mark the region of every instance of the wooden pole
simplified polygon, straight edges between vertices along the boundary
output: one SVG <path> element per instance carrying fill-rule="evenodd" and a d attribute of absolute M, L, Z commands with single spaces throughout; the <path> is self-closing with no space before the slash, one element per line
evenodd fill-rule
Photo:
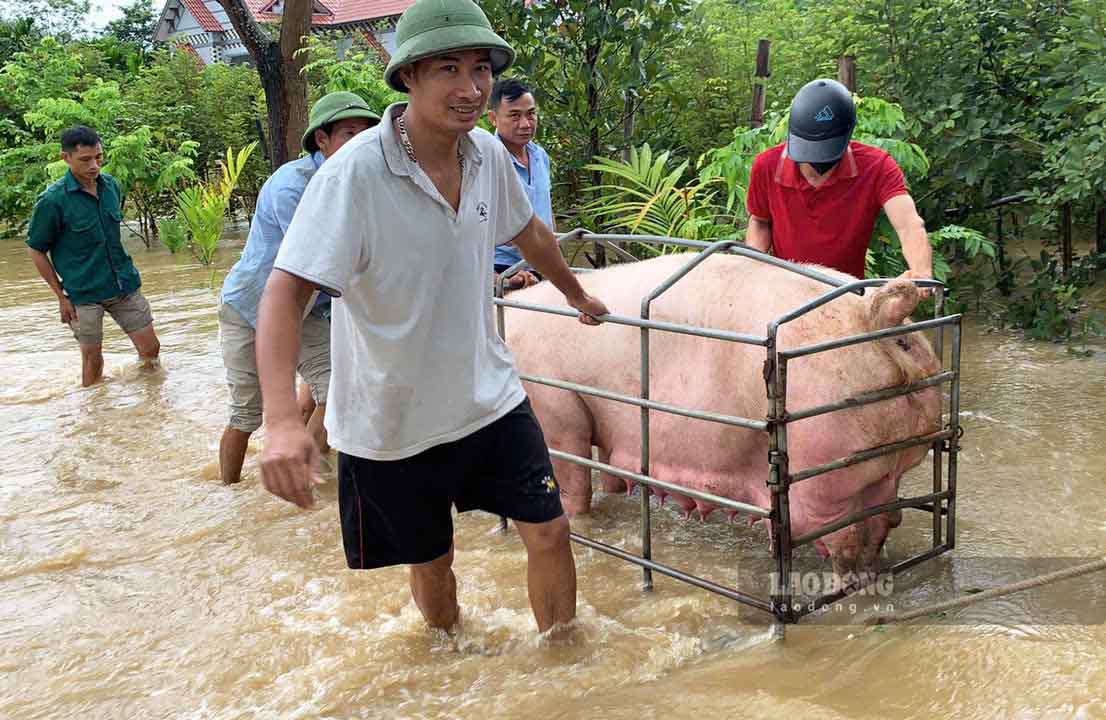
<path fill-rule="evenodd" d="M 856 92 L 856 58 L 852 55 L 843 55 L 838 58 L 838 81 L 842 83 L 851 92 Z"/>
<path fill-rule="evenodd" d="M 1072 211 L 1070 203 L 1062 205 L 1061 212 L 1061 236 L 1062 270 L 1065 276 L 1070 274 L 1073 262 L 1072 233 Z"/>
<path fill-rule="evenodd" d="M 770 40 L 766 39 L 759 39 L 757 48 L 756 65 L 752 91 L 752 105 L 750 119 L 750 126 L 755 128 L 763 126 L 767 82 L 770 75 L 769 66 Z"/>
<path fill-rule="evenodd" d="M 1097 209 L 1096 216 L 1096 240 L 1095 245 L 1097 253 L 1106 253 L 1106 206 L 1102 206 Z"/>
<path fill-rule="evenodd" d="M 996 209 L 996 235 L 997 233 L 996 251 L 999 273 L 998 288 L 1003 295 L 1009 296 L 1012 291 L 1011 285 L 1007 271 L 1007 258 L 1005 250 L 1005 241 L 1003 217 L 1003 209 L 1000 207 Z"/>

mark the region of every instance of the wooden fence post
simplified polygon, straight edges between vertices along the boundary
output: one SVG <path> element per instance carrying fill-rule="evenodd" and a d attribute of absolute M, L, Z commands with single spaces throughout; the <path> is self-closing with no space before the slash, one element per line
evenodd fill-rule
<path fill-rule="evenodd" d="M 856 58 L 852 55 L 843 55 L 838 58 L 838 81 L 842 83 L 851 92 L 855 93 L 856 87 Z"/>
<path fill-rule="evenodd" d="M 755 128 L 763 126 L 767 81 L 770 75 L 769 64 L 770 41 L 766 39 L 760 39 L 757 46 L 756 67 L 752 90 L 752 106 L 750 118 L 750 126 Z"/>

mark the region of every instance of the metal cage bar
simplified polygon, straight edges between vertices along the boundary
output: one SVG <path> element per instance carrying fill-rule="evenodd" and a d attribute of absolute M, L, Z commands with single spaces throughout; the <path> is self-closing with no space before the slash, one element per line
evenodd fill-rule
<path fill-rule="evenodd" d="M 951 431 L 945 430 L 906 440 L 883 445 L 863 451 L 857 452 L 843 458 L 795 473 L 791 477 L 791 482 L 796 483 L 832 471 L 845 468 L 868 460 L 915 446 L 929 444 L 938 440 L 951 438 Z"/>
<path fill-rule="evenodd" d="M 906 386 L 894 388 L 888 388 L 859 395 L 839 401 L 809 408 L 801 411 L 792 411 L 788 413 L 787 421 L 792 422 L 843 409 L 857 407 L 909 394 L 925 388 L 942 384 L 953 379 L 954 374 L 950 372 L 942 372 Z"/>
<path fill-rule="evenodd" d="M 604 463 L 550 448 L 549 452 L 552 457 L 564 460 L 641 484 L 676 493 L 717 505 L 724 508 L 766 519 L 771 516 L 770 511 L 757 506 L 666 482 L 641 473 L 637 473 Z"/>

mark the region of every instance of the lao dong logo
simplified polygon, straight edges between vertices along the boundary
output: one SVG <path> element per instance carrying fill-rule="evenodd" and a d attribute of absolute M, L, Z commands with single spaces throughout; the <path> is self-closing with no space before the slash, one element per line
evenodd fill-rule
<path fill-rule="evenodd" d="M 846 587 L 860 587 L 853 595 L 879 597 L 891 597 L 894 589 L 894 577 L 888 573 L 873 578 L 871 575 L 859 575 L 850 572 L 840 576 L 828 571 L 816 571 L 806 572 L 792 571 L 790 575 L 790 587 L 793 594 L 816 598 L 838 591 Z M 779 574 L 772 572 L 770 578 L 775 586 Z"/>
<path fill-rule="evenodd" d="M 851 616 L 863 609 L 854 601 L 859 598 L 890 598 L 893 593 L 894 578 L 889 573 L 875 577 L 869 575 L 863 576 L 852 573 L 838 576 L 831 572 L 818 571 L 806 572 L 792 571 L 790 575 L 791 609 L 799 613 L 806 612 L 818 614 L 839 614 Z M 837 592 L 846 587 L 855 587 L 860 588 L 845 598 L 818 607 L 818 598 Z M 889 600 L 885 603 L 878 603 L 871 608 L 876 612 L 894 612 L 894 604 Z M 779 574 L 772 572 L 770 577 L 774 587 Z M 772 600 L 773 609 L 777 609 L 777 600 Z"/>

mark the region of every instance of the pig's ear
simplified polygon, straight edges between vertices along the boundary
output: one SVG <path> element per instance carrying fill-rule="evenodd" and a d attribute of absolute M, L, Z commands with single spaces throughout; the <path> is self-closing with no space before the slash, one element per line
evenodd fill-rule
<path fill-rule="evenodd" d="M 883 329 L 899 325 L 913 312 L 919 301 L 920 297 L 919 291 L 912 281 L 902 279 L 894 279 L 872 293 L 869 301 L 869 313 L 872 329 Z"/>

